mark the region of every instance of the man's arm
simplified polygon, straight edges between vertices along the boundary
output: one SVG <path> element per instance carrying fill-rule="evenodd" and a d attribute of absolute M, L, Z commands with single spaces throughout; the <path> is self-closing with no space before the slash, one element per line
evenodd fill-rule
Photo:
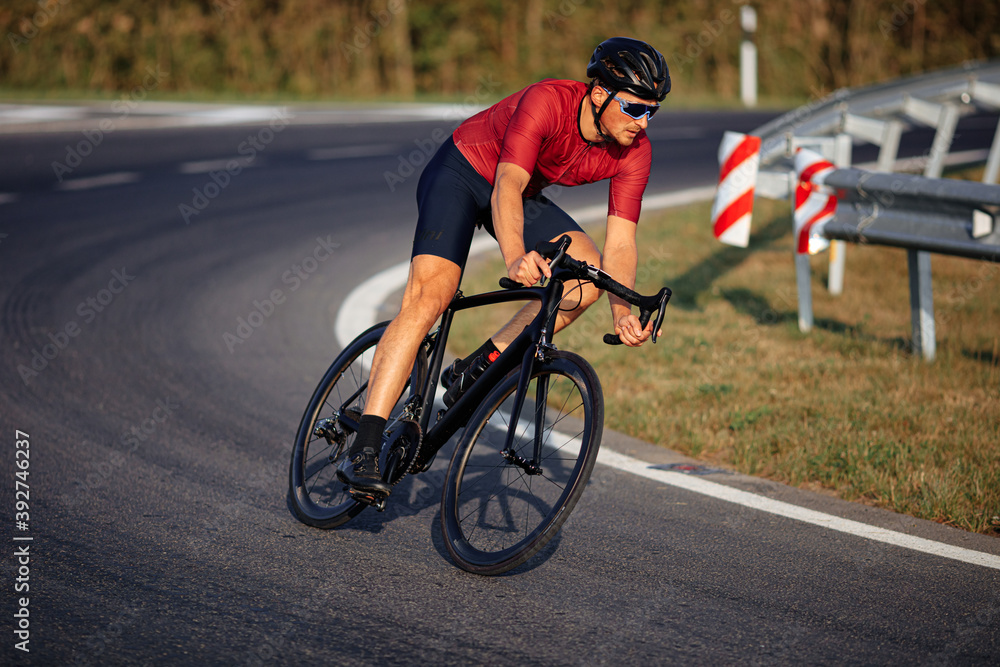
<path fill-rule="evenodd" d="M 606 238 L 603 256 L 602 268 L 619 282 L 628 287 L 634 289 L 638 257 L 636 238 L 636 223 L 624 218 L 612 215 L 608 217 Z M 614 329 L 624 344 L 635 347 L 643 344 L 651 335 L 653 323 L 651 319 L 644 330 L 637 316 L 633 314 L 629 303 L 609 293 Z"/>
<path fill-rule="evenodd" d="M 533 250 L 526 252 L 523 240 L 523 202 L 522 195 L 530 180 L 530 173 L 514 163 L 502 162 L 498 164 L 491 200 L 494 229 L 508 272 L 508 278 L 525 285 L 534 285 L 541 276 L 551 277 L 551 271 L 546 260 Z"/>

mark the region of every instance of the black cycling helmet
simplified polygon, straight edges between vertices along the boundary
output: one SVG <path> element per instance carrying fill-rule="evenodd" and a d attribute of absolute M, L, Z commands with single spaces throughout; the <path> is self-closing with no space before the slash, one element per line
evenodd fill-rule
<path fill-rule="evenodd" d="M 602 42 L 595 50 L 587 68 L 587 77 L 600 79 L 609 89 L 629 92 L 643 99 L 654 99 L 660 103 L 670 91 L 671 85 L 668 67 L 662 54 L 645 42 L 627 37 L 615 37 Z"/>

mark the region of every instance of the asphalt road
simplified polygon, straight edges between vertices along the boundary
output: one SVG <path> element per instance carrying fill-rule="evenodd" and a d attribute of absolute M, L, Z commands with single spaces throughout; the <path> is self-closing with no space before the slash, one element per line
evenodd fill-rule
<path fill-rule="evenodd" d="M 996 664 L 1000 656 L 1000 571 L 874 542 L 717 500 L 601 466 L 562 533 L 538 557 L 503 577 L 485 578 L 459 571 L 447 557 L 437 523 L 443 456 L 431 471 L 398 487 L 386 514 L 367 511 L 341 529 L 321 532 L 296 522 L 286 502 L 290 443 L 310 392 L 337 351 L 331 326 L 339 305 L 354 284 L 408 257 L 416 180 L 427 147 L 452 121 L 302 125 L 270 125 L 118 131 L 101 136 L 73 132 L 0 135 L 0 391 L 3 405 L 2 510 L 5 664 L 413 664 Z M 651 129 L 656 164 L 649 191 L 680 189 L 714 182 L 718 141 L 724 129 L 748 130 L 763 123 L 768 114 L 663 113 Z M 726 484 L 908 533 L 997 554 L 997 541 L 739 476 L 718 476 Z M 607 434 L 604 446 L 654 462 L 677 460 L 669 450 Z M 564 192 L 567 207 L 603 202 L 606 185 Z M 18 611 L 28 597 L 30 654 L 15 650 Z M 15 526 L 15 481 L 30 486 L 25 530 Z M 29 435 L 29 474 L 16 479 L 17 430 Z M 996 123 L 960 128 L 960 140 L 988 143 Z M 218 175 L 228 160 L 250 156 L 255 158 L 227 180 Z M 256 310 L 264 323 L 240 337 L 237 327 Z"/>

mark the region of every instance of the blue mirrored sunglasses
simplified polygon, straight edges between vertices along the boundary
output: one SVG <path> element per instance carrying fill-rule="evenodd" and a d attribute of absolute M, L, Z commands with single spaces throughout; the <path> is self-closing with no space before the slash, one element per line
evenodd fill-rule
<path fill-rule="evenodd" d="M 631 102 L 613 94 L 610 90 L 604 89 L 608 94 L 613 96 L 613 99 L 618 102 L 621 110 L 624 114 L 635 120 L 639 120 L 645 115 L 649 120 L 661 106 L 658 104 L 649 105 L 642 103 Z"/>

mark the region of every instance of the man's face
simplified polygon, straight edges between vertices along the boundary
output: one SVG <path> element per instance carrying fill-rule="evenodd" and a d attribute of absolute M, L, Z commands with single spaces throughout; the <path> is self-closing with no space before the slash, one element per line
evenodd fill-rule
<path fill-rule="evenodd" d="M 649 119 L 644 115 L 637 120 L 624 113 L 617 100 L 612 100 L 607 107 L 600 120 L 604 134 L 611 137 L 619 144 L 623 146 L 630 146 L 634 141 L 637 134 L 648 126 Z M 643 104 L 656 105 L 655 100 L 644 99 L 624 91 L 618 91 L 613 95 L 630 102 L 634 102 Z M 595 86 L 593 93 L 593 100 L 599 109 L 609 94 L 599 86 Z"/>

